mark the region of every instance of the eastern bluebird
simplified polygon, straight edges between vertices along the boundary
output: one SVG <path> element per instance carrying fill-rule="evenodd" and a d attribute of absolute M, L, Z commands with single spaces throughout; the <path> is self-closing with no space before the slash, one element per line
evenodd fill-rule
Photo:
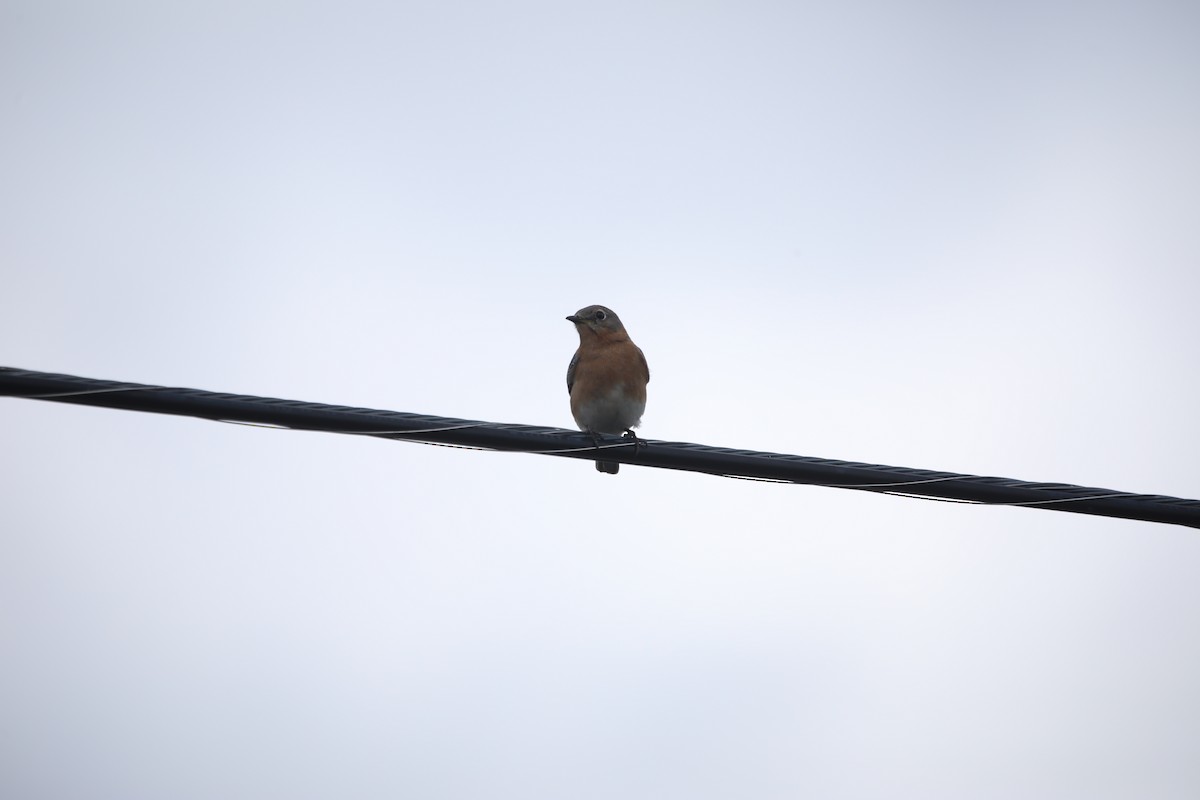
<path fill-rule="evenodd" d="M 572 414 L 579 428 L 587 433 L 626 434 L 634 436 L 632 429 L 638 425 L 645 408 L 649 369 L 643 353 L 631 340 L 617 315 L 607 307 L 592 304 L 565 318 L 575 324 L 581 342 L 568 367 L 567 380 Z M 597 470 L 610 474 L 617 474 L 620 465 L 615 462 L 596 461 Z"/>

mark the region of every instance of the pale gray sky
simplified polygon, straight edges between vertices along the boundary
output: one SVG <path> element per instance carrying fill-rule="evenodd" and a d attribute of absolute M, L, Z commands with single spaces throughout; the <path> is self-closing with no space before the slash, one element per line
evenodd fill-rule
<path fill-rule="evenodd" d="M 563 375 L 577 340 L 564 315 L 596 302 L 620 312 L 653 368 L 645 437 L 1199 497 L 1200 383 L 1200 12 L 1189 3 L 526 3 L 0 2 L 0 364 L 98 377 L 520 423 L 571 426 Z M 1200 791 L 1200 535 L 1185 528 L 1020 509 L 969 507 L 626 467 L 613 479 L 578 461 L 463 451 L 17 400 L 0 400 L 0 796 L 16 798 L 975 798 L 1195 798 Z"/>

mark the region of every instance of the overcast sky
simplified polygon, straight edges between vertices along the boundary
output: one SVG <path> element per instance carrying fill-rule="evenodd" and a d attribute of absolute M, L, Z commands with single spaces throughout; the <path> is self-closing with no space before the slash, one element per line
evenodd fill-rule
<path fill-rule="evenodd" d="M 78 375 L 498 421 L 572 427 L 563 375 L 578 339 L 564 316 L 595 302 L 615 308 L 652 366 L 643 437 L 1200 498 L 1200 314 L 1200 9 L 1187 2 L 1010 3 L 0 2 L 0 364 Z M 457 450 L 3 398 L 0 420 L 0 795 L 9 798 L 838 798 L 1197 798 L 1200 790 L 1200 530 L 1028 509 L 973 507 L 630 467 L 611 478 L 584 461 Z"/>

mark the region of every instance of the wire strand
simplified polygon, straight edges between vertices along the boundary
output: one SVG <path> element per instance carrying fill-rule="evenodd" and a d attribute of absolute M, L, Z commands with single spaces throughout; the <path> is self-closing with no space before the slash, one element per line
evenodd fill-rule
<path fill-rule="evenodd" d="M 109 381 L 0 366 L 0 396 L 187 416 L 253 427 L 329 432 L 464 449 L 545 455 L 593 460 L 602 452 L 606 460 L 643 466 L 696 472 L 736 479 L 845 489 L 944 502 L 1044 509 L 1200 527 L 1200 501 L 1057 483 L 1044 483 L 694 444 L 585 434 L 560 428 L 471 420 L 180 388 Z"/>

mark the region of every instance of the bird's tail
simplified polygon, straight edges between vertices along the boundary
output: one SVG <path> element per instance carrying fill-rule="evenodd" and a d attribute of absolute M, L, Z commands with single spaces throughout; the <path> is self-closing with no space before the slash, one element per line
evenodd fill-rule
<path fill-rule="evenodd" d="M 617 462 L 612 462 L 596 461 L 595 464 L 597 471 L 614 475 L 618 473 L 620 464 Z"/>

